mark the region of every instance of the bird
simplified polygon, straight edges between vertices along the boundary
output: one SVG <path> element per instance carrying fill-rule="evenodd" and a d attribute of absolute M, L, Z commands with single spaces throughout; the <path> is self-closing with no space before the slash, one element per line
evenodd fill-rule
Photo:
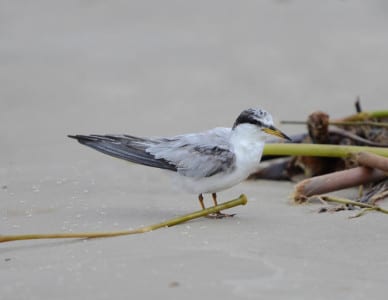
<path fill-rule="evenodd" d="M 170 137 L 156 137 L 146 138 L 123 134 L 117 135 L 113 134 L 103 135 L 94 134 L 90 135 L 68 135 L 68 137 L 75 139 L 82 144 L 108 155 L 134 163 L 165 170 L 171 174 L 175 183 L 189 193 L 197 194 L 199 203 L 202 209 L 205 209 L 203 194 L 212 194 L 213 204 L 217 206 L 217 193 L 233 186 L 245 180 L 251 174 L 258 170 L 265 142 L 269 135 L 292 141 L 290 137 L 275 127 L 271 114 L 264 109 L 254 108 L 249 108 L 240 113 L 231 128 L 217 127 L 204 132 L 184 134 Z M 209 217 L 222 218 L 230 215 L 219 212 Z"/>

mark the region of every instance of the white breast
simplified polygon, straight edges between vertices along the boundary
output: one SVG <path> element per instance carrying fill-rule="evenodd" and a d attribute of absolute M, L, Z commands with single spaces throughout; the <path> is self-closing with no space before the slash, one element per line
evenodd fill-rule
<path fill-rule="evenodd" d="M 180 187 L 189 192 L 197 194 L 202 193 L 214 193 L 231 187 L 245 180 L 249 175 L 253 173 L 258 169 L 264 145 L 264 140 L 265 136 L 258 127 L 250 124 L 241 124 L 233 130 L 230 140 L 230 149 L 234 152 L 236 157 L 235 164 L 231 170 L 209 177 L 195 178 L 182 176 L 178 174 L 175 174 L 174 179 L 175 183 Z"/>

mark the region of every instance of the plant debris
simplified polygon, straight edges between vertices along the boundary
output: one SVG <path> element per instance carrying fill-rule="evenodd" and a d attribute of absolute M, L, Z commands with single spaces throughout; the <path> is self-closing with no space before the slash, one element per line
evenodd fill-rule
<path fill-rule="evenodd" d="M 319 212 L 334 211 L 355 208 L 354 202 L 364 204 L 361 215 L 370 210 L 383 211 L 380 207 L 376 206 L 376 202 L 388 197 L 388 158 L 367 152 L 368 147 L 388 148 L 388 111 L 363 112 L 358 98 L 355 104 L 357 114 L 339 119 L 331 119 L 327 113 L 318 110 L 309 115 L 306 122 L 294 121 L 286 121 L 282 123 L 295 124 L 305 124 L 308 132 L 292 136 L 293 143 L 307 144 L 328 145 L 359 146 L 366 150 L 356 154 L 346 155 L 339 154 L 338 157 L 323 157 L 312 152 L 308 155 L 284 156 L 269 155 L 262 157 L 265 162 L 260 170 L 248 178 L 253 179 L 287 180 L 297 182 L 293 197 L 296 204 L 318 197 L 323 201 L 334 198 L 323 194 L 351 187 L 361 186 L 363 191 L 359 198 L 343 204 L 332 209 L 323 207 Z"/>

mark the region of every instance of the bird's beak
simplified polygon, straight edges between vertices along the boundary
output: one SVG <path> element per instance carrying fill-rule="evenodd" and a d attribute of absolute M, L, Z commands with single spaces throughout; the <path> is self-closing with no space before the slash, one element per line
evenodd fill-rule
<path fill-rule="evenodd" d="M 278 129 L 273 126 L 268 126 L 270 127 L 266 127 L 262 128 L 262 132 L 263 131 L 268 134 L 276 136 L 291 141 L 291 138 L 289 137 Z"/>

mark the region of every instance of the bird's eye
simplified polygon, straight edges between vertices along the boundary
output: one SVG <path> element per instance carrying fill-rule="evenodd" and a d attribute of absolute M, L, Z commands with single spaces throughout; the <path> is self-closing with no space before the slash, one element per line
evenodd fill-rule
<path fill-rule="evenodd" d="M 263 124 L 261 120 L 255 119 L 253 123 L 260 127 L 263 127 Z"/>

